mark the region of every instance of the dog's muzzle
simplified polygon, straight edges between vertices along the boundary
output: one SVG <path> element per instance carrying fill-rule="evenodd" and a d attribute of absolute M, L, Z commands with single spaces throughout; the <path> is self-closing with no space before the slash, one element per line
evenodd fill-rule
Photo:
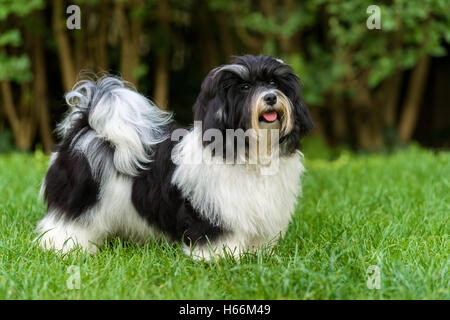
<path fill-rule="evenodd" d="M 292 104 L 288 98 L 279 90 L 275 89 L 259 91 L 255 94 L 252 107 L 252 128 L 259 132 L 259 129 L 276 130 L 280 130 L 280 137 L 289 134 L 292 129 L 293 124 L 292 115 Z"/>

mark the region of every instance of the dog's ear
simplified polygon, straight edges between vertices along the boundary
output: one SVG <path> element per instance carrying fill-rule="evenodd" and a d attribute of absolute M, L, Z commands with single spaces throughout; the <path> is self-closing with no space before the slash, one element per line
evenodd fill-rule
<path fill-rule="evenodd" d="M 314 128 L 314 124 L 308 109 L 302 99 L 300 91 L 295 90 L 297 91 L 294 97 L 291 98 L 292 106 L 293 106 L 294 126 L 292 132 L 284 139 L 288 151 L 292 152 L 301 147 L 300 140 L 310 132 Z"/>
<path fill-rule="evenodd" d="M 293 107 L 294 123 L 294 135 L 293 139 L 299 139 L 305 136 L 315 127 L 308 109 L 303 100 L 302 95 L 302 90 L 299 78 L 291 66 L 288 65 L 279 59 L 272 59 L 276 61 L 274 73 L 275 77 L 278 79 L 281 91 L 282 91 L 287 95 L 291 102 Z"/>
<path fill-rule="evenodd" d="M 206 126 L 208 127 L 212 127 L 214 119 L 214 115 L 218 112 L 219 108 L 223 105 L 223 102 L 220 93 L 220 82 L 221 74 L 217 72 L 219 68 L 214 68 L 216 69 L 211 70 L 202 83 L 200 92 L 195 103 L 193 108 L 194 116 L 194 121 L 202 121 L 204 130 L 207 130 Z"/>
<path fill-rule="evenodd" d="M 293 107 L 294 123 L 294 134 L 296 135 L 295 139 L 299 139 L 305 136 L 314 128 L 314 124 L 308 109 L 302 98 L 302 90 L 299 78 L 291 67 L 283 63 L 282 67 L 279 67 L 276 72 L 277 72 L 282 85 L 282 91 L 288 96 L 291 101 Z"/>
<path fill-rule="evenodd" d="M 293 105 L 295 116 L 295 126 L 298 126 L 299 138 L 306 136 L 315 126 L 309 111 L 303 100 L 299 90 L 298 95 L 293 103 Z"/>
<path fill-rule="evenodd" d="M 225 128 L 225 124 L 228 116 L 226 113 L 226 101 L 225 92 L 222 84 L 224 77 L 226 77 L 233 73 L 244 79 L 248 76 L 249 71 L 245 66 L 238 64 L 228 64 L 212 69 L 202 83 L 200 93 L 193 108 L 195 121 L 203 121 L 204 130 L 214 127 L 218 129 Z"/>

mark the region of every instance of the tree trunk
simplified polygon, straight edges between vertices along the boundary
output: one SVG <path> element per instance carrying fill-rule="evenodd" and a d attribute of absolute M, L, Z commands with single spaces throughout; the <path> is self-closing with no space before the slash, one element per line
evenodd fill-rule
<path fill-rule="evenodd" d="M 297 41 L 293 42 L 293 36 L 289 36 L 281 35 L 279 40 L 280 42 L 280 46 L 283 54 L 289 55 L 292 54 L 293 50 L 293 46 L 296 44 L 301 43 Z M 285 11 L 285 13 L 286 19 L 290 15 L 294 13 L 295 13 L 296 8 L 296 4 L 294 0 L 283 0 L 283 7 Z"/>
<path fill-rule="evenodd" d="M 230 27 L 228 17 L 224 13 L 220 12 L 216 15 L 218 24 L 221 41 L 223 56 L 225 62 L 229 62 L 235 53 L 234 44 L 234 39 L 232 31 Z"/>
<path fill-rule="evenodd" d="M 54 33 L 57 45 L 58 53 L 62 71 L 62 78 L 65 91 L 70 91 L 76 79 L 76 73 L 74 69 L 73 62 L 73 58 L 71 52 L 71 48 L 65 26 L 61 17 L 61 13 L 64 12 L 64 1 L 58 0 L 53 0 L 53 5 L 52 24 Z"/>
<path fill-rule="evenodd" d="M 33 143 L 36 133 L 36 109 L 34 108 L 34 104 L 32 92 L 32 84 L 24 81 L 21 85 L 21 97 L 19 105 L 20 115 L 19 121 L 20 125 L 19 139 L 17 145 L 19 149 L 24 150 L 29 150 Z"/>
<path fill-rule="evenodd" d="M 378 100 L 381 106 L 383 106 L 383 125 L 390 128 L 395 127 L 396 117 L 396 113 L 400 95 L 400 89 L 403 73 L 401 70 L 397 70 L 390 78 L 385 81 L 380 91 L 380 97 Z"/>
<path fill-rule="evenodd" d="M 249 54 L 253 54 L 255 55 L 260 54 L 263 48 L 264 43 L 264 39 L 263 38 L 251 35 L 241 23 L 240 19 L 239 18 L 235 18 L 234 25 L 236 29 L 236 33 L 246 47 Z"/>
<path fill-rule="evenodd" d="M 365 149 L 374 150 L 380 149 L 384 145 L 383 140 L 381 121 L 381 115 L 374 102 L 374 98 L 369 89 L 360 83 L 366 83 L 364 79 L 354 79 L 357 81 L 353 83 L 357 89 L 357 95 L 352 100 L 353 114 L 354 126 L 356 129 L 358 147 Z"/>
<path fill-rule="evenodd" d="M 333 139 L 332 139 L 335 144 L 339 144 L 343 142 L 344 139 L 347 132 L 347 123 L 345 110 L 343 106 L 336 101 L 336 102 L 332 104 L 331 108 L 331 112 L 332 122 L 331 120 L 332 125 Z"/>
<path fill-rule="evenodd" d="M 41 37 L 36 35 L 34 38 L 34 55 L 33 53 L 34 71 L 33 87 L 34 95 L 34 102 L 37 112 L 37 119 L 39 126 L 40 136 L 42 141 L 44 152 L 48 154 L 51 152 L 54 143 L 52 135 L 52 131 L 50 123 L 50 117 L 48 99 L 46 68 L 46 63 L 44 55 L 43 40 Z"/>
<path fill-rule="evenodd" d="M 13 98 L 11 85 L 8 80 L 2 80 L 1 83 L 2 96 L 4 111 L 9 123 L 14 137 L 18 136 L 20 129 L 20 125 L 18 116 L 16 112 L 14 103 Z"/>
<path fill-rule="evenodd" d="M 213 22 L 209 19 L 211 15 L 205 2 L 201 0 L 197 0 L 196 5 L 197 19 L 195 19 L 199 42 L 198 46 L 201 56 L 202 65 L 203 73 L 206 74 L 214 67 L 218 66 L 220 64 L 219 59 L 219 54 L 215 37 L 212 26 Z"/>
<path fill-rule="evenodd" d="M 422 56 L 418 61 L 413 70 L 409 81 L 408 90 L 399 123 L 399 136 L 402 142 L 406 143 L 411 140 L 417 121 L 420 106 L 428 75 L 430 60 L 430 56 Z"/>
<path fill-rule="evenodd" d="M 168 105 L 169 83 L 169 45 L 165 45 L 167 46 L 161 48 L 157 48 L 158 51 L 156 55 L 156 65 L 154 85 L 155 85 L 153 96 L 156 104 L 162 109 L 166 109 Z M 169 35 L 169 12 L 170 8 L 169 7 L 168 0 L 159 0 L 158 5 L 158 21 L 163 34 L 167 38 Z"/>
<path fill-rule="evenodd" d="M 135 72 L 139 64 L 139 55 L 141 31 L 141 22 L 139 18 L 131 18 L 127 19 L 126 9 L 123 2 L 124 1 L 116 0 L 116 11 L 120 29 L 119 27 L 121 42 L 121 61 L 120 59 L 122 77 L 126 80 L 137 86 L 138 79 L 137 78 Z M 141 0 L 132 1 L 132 7 L 142 6 L 143 4 Z"/>
<path fill-rule="evenodd" d="M 108 58 L 107 38 L 108 32 L 108 25 L 109 19 L 104 18 L 110 15 L 109 6 L 106 0 L 102 0 L 100 4 L 100 13 L 98 18 L 99 20 L 99 29 L 97 41 L 97 47 L 96 51 L 97 57 L 97 67 L 102 70 L 107 71 L 109 67 Z"/>
<path fill-rule="evenodd" d="M 260 0 L 259 3 L 260 9 L 266 18 L 270 18 L 274 17 L 276 8 L 276 5 L 275 0 Z M 263 34 L 263 39 L 264 37 L 263 43 L 269 43 L 275 40 L 273 34 L 268 33 L 264 33 L 266 34 Z M 276 54 L 275 52 L 273 53 L 269 53 L 272 54 Z"/>
<path fill-rule="evenodd" d="M 32 106 L 30 98 L 30 89 L 28 84 L 21 84 L 21 100 L 19 106 L 19 110 L 17 110 L 13 99 L 11 83 L 7 80 L 1 80 L 1 89 L 2 93 L 4 110 L 10 124 L 14 138 L 16 147 L 20 150 L 28 150 L 31 148 L 34 138 L 36 129 L 35 122 L 34 109 Z"/>
<path fill-rule="evenodd" d="M 90 50 L 90 42 L 92 41 L 92 37 L 88 38 L 87 34 L 89 33 L 89 30 L 85 30 L 89 27 L 89 21 L 86 20 L 92 19 L 92 15 L 96 13 L 89 12 L 89 14 L 84 15 L 81 21 L 81 30 L 71 30 L 67 32 L 72 36 L 73 45 L 71 45 L 72 55 L 74 61 L 72 65 L 76 73 L 83 70 L 87 70 L 91 67 L 90 62 L 92 54 Z M 80 3 L 79 6 L 81 12 L 87 12 L 88 8 L 85 3 Z"/>
<path fill-rule="evenodd" d="M 357 136 L 357 143 L 359 148 L 371 150 L 378 150 L 384 145 L 382 136 L 381 127 L 379 121 L 372 110 L 368 108 L 358 108 L 353 111 L 354 113 L 353 119 L 356 130 Z"/>

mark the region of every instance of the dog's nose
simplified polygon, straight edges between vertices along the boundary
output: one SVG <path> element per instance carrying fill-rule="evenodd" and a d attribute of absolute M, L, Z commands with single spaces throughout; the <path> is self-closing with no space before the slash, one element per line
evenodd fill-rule
<path fill-rule="evenodd" d="M 269 93 L 264 96 L 264 100 L 267 104 L 272 106 L 273 105 L 276 103 L 277 99 L 277 98 L 276 94 L 272 93 Z"/>

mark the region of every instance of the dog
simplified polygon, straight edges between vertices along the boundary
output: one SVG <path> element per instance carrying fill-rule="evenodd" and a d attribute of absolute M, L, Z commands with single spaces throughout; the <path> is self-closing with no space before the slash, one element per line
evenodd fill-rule
<path fill-rule="evenodd" d="M 61 141 L 51 156 L 48 170 L 42 184 L 41 193 L 47 204 L 47 213 L 37 226 L 37 240 L 42 248 L 66 252 L 78 247 L 94 254 L 109 238 L 118 236 L 128 241 L 142 243 L 150 238 L 163 238 L 171 242 L 181 241 L 185 253 L 196 259 L 208 260 L 228 254 L 235 256 L 275 243 L 285 233 L 301 192 L 300 180 L 304 169 L 299 142 L 314 126 L 308 110 L 302 99 L 299 79 L 291 67 L 281 60 L 268 56 L 245 55 L 236 58 L 229 64 L 212 69 L 203 81 L 199 95 L 194 105 L 194 126 L 186 129 L 177 126 L 171 113 L 160 109 L 126 82 L 117 77 L 107 75 L 79 81 L 64 98 L 71 109 L 57 128 Z M 270 139 L 269 147 L 251 163 L 252 154 L 266 146 Z M 276 164 L 269 174 L 262 172 L 261 168 L 268 168 L 267 159 Z M 244 143 L 237 142 L 239 135 L 230 133 L 244 133 Z M 199 156 L 201 161 L 191 161 Z"/>

